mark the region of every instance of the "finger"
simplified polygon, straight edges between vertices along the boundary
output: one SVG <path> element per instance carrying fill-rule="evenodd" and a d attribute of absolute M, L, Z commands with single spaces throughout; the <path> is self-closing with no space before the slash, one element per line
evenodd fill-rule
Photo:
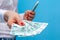
<path fill-rule="evenodd" d="M 25 25 L 24 22 L 20 22 L 20 25 L 23 26 Z"/>
<path fill-rule="evenodd" d="M 18 25 L 19 24 L 21 23 L 19 22 L 23 21 L 18 17 L 15 18 L 15 19 Z"/>
<path fill-rule="evenodd" d="M 29 14 L 35 15 L 35 12 L 34 12 L 30 10 L 29 10 L 27 11 L 25 12 L 27 13 L 31 13 Z"/>
<path fill-rule="evenodd" d="M 35 13 L 31 11 L 30 14 L 35 15 Z"/>
<path fill-rule="evenodd" d="M 18 25 L 23 26 L 24 26 L 24 23 L 18 16 L 16 20 Z"/>
<path fill-rule="evenodd" d="M 29 12 L 27 12 L 26 11 L 25 16 L 29 16 Z"/>
<path fill-rule="evenodd" d="M 29 17 L 34 18 L 35 15 L 29 14 Z"/>
<path fill-rule="evenodd" d="M 32 10 L 27 10 L 26 13 L 28 14 L 29 13 L 33 15 L 35 15 L 35 12 L 31 11 Z"/>
<path fill-rule="evenodd" d="M 27 20 L 28 16 L 24 16 L 24 19 Z"/>
<path fill-rule="evenodd" d="M 9 20 L 8 20 L 7 24 L 9 27 L 10 28 L 13 26 L 11 25 L 15 23 L 15 20 L 11 20 L 13 19 Z"/>
<path fill-rule="evenodd" d="M 32 21 L 34 19 L 30 17 L 29 17 L 26 19 Z"/>
<path fill-rule="evenodd" d="M 26 12 L 24 15 L 24 19 L 27 20 L 28 16 L 28 14 Z"/>
<path fill-rule="evenodd" d="M 27 20 L 31 20 L 35 17 L 32 15 L 28 15 L 30 16 L 25 16 L 24 19 Z"/>

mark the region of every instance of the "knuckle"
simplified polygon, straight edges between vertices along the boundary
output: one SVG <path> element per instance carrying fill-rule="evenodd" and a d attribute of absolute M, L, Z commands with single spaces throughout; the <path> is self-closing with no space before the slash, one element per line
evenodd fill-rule
<path fill-rule="evenodd" d="M 35 16 L 30 14 L 29 13 L 29 17 L 33 18 Z"/>
<path fill-rule="evenodd" d="M 29 20 L 32 20 L 34 18 L 28 17 Z"/>

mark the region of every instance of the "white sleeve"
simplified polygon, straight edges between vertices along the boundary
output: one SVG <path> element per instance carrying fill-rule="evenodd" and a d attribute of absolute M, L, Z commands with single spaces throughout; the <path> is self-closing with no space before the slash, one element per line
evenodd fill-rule
<path fill-rule="evenodd" d="M 19 13 L 20 19 L 22 19 L 23 21 L 24 13 L 21 13 L 20 15 Z"/>
<path fill-rule="evenodd" d="M 6 10 L 4 10 L 0 9 L 0 23 L 2 22 L 6 22 L 4 20 L 4 13 L 8 11 Z"/>

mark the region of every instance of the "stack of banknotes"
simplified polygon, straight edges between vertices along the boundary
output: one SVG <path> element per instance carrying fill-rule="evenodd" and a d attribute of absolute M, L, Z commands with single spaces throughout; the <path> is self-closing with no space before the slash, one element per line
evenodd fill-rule
<path fill-rule="evenodd" d="M 29 21 L 25 20 L 23 20 L 25 24 L 24 26 L 21 26 L 17 24 L 13 24 L 11 30 L 10 34 L 14 35 L 18 35 L 22 37 L 23 36 L 31 36 L 39 34 L 47 27 L 48 23 L 36 22 Z"/>

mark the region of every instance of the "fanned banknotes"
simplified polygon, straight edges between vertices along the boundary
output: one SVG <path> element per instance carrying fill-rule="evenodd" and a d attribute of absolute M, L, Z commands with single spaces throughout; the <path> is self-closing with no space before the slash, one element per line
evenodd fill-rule
<path fill-rule="evenodd" d="M 13 24 L 11 30 L 10 34 L 15 35 L 19 35 L 20 37 L 25 36 L 31 36 L 39 34 L 47 27 L 48 23 L 44 23 L 36 22 L 28 21 L 24 20 L 25 25 L 24 26 L 20 26 L 16 24 Z"/>

